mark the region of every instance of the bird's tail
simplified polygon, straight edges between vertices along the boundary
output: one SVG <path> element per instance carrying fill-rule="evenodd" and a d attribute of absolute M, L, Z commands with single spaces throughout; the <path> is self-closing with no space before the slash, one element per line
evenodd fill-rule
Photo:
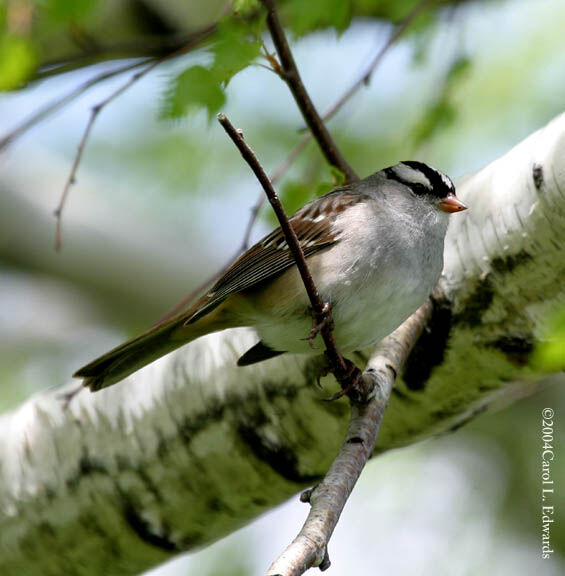
<path fill-rule="evenodd" d="M 187 317 L 190 318 L 190 313 L 181 314 L 161 324 L 156 325 L 140 335 L 122 344 L 81 368 L 72 375 L 76 378 L 82 378 L 84 386 L 96 391 L 116 383 L 160 357 L 189 342 L 201 336 L 224 327 L 220 321 L 219 315 L 214 310 L 194 323 L 187 323 Z"/>

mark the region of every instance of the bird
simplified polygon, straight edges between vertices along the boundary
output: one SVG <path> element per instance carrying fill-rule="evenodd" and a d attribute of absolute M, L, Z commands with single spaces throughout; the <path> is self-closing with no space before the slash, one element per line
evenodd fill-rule
<path fill-rule="evenodd" d="M 446 174 L 422 162 L 407 160 L 381 170 L 363 179 L 337 187 L 299 209 L 289 220 L 296 233 L 315 284 L 322 298 L 331 307 L 334 340 L 342 354 L 366 349 L 388 335 L 425 302 L 439 279 L 443 268 L 443 251 L 449 216 L 467 208 L 456 195 L 455 185 Z M 94 391 L 113 385 L 158 358 L 204 335 L 228 328 L 247 326 L 254 327 L 260 340 L 239 358 L 238 365 L 247 366 L 285 353 L 302 354 L 321 354 L 306 338 L 312 328 L 312 315 L 307 294 L 293 256 L 280 226 L 251 247 L 230 266 L 209 290 L 190 307 L 115 348 L 76 371 L 73 376 L 83 380 L 82 384 Z"/>

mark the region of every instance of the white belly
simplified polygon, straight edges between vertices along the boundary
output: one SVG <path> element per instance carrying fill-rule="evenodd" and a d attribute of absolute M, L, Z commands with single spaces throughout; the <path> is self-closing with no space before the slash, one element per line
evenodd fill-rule
<path fill-rule="evenodd" d="M 328 287 L 322 297 L 330 302 L 335 326 L 334 337 L 339 348 L 344 352 L 364 349 L 374 344 L 392 332 L 424 302 L 437 282 L 441 269 L 441 262 L 428 269 L 415 265 L 408 265 L 399 268 L 397 264 L 376 268 L 368 267 L 327 271 L 323 269 L 323 254 L 309 258 L 310 269 L 316 285 Z M 263 312 L 254 323 L 262 340 L 273 349 L 295 353 L 320 354 L 323 349 L 321 338 L 316 339 L 316 349 L 312 349 L 306 339 L 312 326 L 312 318 L 309 311 L 309 304 L 304 287 L 295 268 L 272 283 L 270 294 L 279 294 L 278 299 L 262 298 L 257 310 Z"/>

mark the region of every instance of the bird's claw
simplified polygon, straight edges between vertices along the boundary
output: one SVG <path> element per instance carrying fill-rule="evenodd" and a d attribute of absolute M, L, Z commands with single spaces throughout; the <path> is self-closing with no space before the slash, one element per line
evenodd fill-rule
<path fill-rule="evenodd" d="M 309 344 L 312 349 L 317 349 L 313 342 L 316 337 L 322 330 L 326 328 L 332 331 L 334 328 L 333 318 L 332 318 L 330 305 L 326 302 L 323 307 L 321 320 L 319 319 L 313 314 L 313 324 L 308 336 L 308 337 L 303 340 L 307 340 Z"/>
<path fill-rule="evenodd" d="M 323 400 L 330 402 L 338 399 L 344 396 L 348 396 L 350 400 L 356 403 L 362 403 L 367 401 L 367 399 L 370 395 L 370 391 L 368 390 L 364 380 L 362 371 L 352 362 L 350 360 L 344 359 L 347 365 L 347 372 L 344 377 L 339 379 L 342 386 L 342 390 Z"/>

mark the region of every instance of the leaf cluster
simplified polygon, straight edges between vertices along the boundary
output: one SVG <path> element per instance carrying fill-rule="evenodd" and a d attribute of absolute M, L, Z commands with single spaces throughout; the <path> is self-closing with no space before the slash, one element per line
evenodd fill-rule
<path fill-rule="evenodd" d="M 209 66 L 193 65 L 186 68 L 172 79 L 167 86 L 161 111 L 161 117 L 165 119 L 177 119 L 194 110 L 205 108 L 210 119 L 223 106 L 226 100 L 225 89 L 235 75 L 253 63 L 260 54 L 262 44 L 260 36 L 260 21 L 258 18 L 248 21 L 232 19 L 222 22 L 213 38 L 209 51 L 213 58 Z"/>

